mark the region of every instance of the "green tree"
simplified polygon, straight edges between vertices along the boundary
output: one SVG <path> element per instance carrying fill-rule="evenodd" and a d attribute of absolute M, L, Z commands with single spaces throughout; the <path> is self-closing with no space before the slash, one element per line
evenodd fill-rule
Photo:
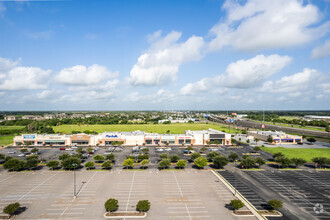
<path fill-rule="evenodd" d="M 81 160 L 79 158 L 73 157 L 69 157 L 69 158 L 62 160 L 61 165 L 64 169 L 71 169 L 69 170 L 75 169 L 79 167 L 80 167 L 81 163 Z"/>
<path fill-rule="evenodd" d="M 112 161 L 110 162 L 114 161 L 115 157 L 116 156 L 112 153 L 107 155 L 106 154 L 105 159 L 110 161 Z"/>
<path fill-rule="evenodd" d="M 259 167 L 263 165 L 267 162 L 261 157 L 258 157 L 255 159 L 255 163 L 258 164 L 258 168 L 261 168 Z"/>
<path fill-rule="evenodd" d="M 28 157 L 26 161 L 23 165 L 24 168 L 27 169 L 31 170 L 32 169 L 37 167 L 39 162 L 39 160 L 34 157 L 30 156 L 32 157 Z"/>
<path fill-rule="evenodd" d="M 230 205 L 235 209 L 233 210 L 238 210 L 244 207 L 245 206 L 243 202 L 242 201 L 238 199 L 233 199 L 235 200 L 231 200 Z"/>
<path fill-rule="evenodd" d="M 246 139 L 248 140 L 245 142 L 249 144 L 250 143 L 250 139 Z"/>
<path fill-rule="evenodd" d="M 191 160 L 193 160 L 193 161 L 199 157 L 201 156 L 201 154 L 197 152 L 195 152 L 191 154 Z"/>
<path fill-rule="evenodd" d="M 213 159 L 213 163 L 216 169 L 217 168 L 222 168 L 226 165 L 227 165 L 229 161 L 227 157 L 222 156 L 218 156 Z"/>
<path fill-rule="evenodd" d="M 86 152 L 90 153 L 91 151 L 92 153 L 93 149 L 92 147 L 88 147 L 86 150 Z"/>
<path fill-rule="evenodd" d="M 163 169 L 164 168 L 170 167 L 171 163 L 170 159 L 163 159 L 159 162 L 158 166 L 159 164 L 159 168 Z"/>
<path fill-rule="evenodd" d="M 255 148 L 254 146 L 254 151 L 258 151 L 257 152 L 261 150 L 261 147 L 257 146 Z"/>
<path fill-rule="evenodd" d="M 320 166 L 321 169 L 323 165 L 327 164 L 327 158 L 325 157 L 314 157 L 312 160 L 312 161 Z"/>
<path fill-rule="evenodd" d="M 186 148 L 186 150 L 191 151 L 193 150 L 193 147 L 189 146 Z"/>
<path fill-rule="evenodd" d="M 149 155 L 147 154 L 141 154 L 137 156 L 138 160 L 141 161 L 145 159 L 148 160 L 149 159 Z"/>
<path fill-rule="evenodd" d="M 84 166 L 88 169 L 91 169 L 95 167 L 95 166 L 94 162 L 90 161 L 89 161 L 87 162 L 86 162 Z"/>
<path fill-rule="evenodd" d="M 95 155 L 93 158 L 97 164 L 98 163 L 103 162 L 105 160 L 104 156 L 100 155 Z"/>
<path fill-rule="evenodd" d="M 10 159 L 3 164 L 4 169 L 12 170 L 14 171 L 18 171 L 22 169 L 23 167 L 24 162 L 18 159 L 12 158 Z"/>
<path fill-rule="evenodd" d="M 4 206 L 3 213 L 7 214 L 11 216 L 12 215 L 20 208 L 20 204 L 17 202 L 10 204 L 5 207 Z"/>
<path fill-rule="evenodd" d="M 61 160 L 62 161 L 71 157 L 68 153 L 65 153 L 63 154 L 58 157 L 60 161 Z"/>
<path fill-rule="evenodd" d="M 299 165 L 300 166 L 306 163 L 307 161 L 301 158 L 292 158 L 291 161 L 294 165 L 295 163 L 295 165 L 297 169 Z"/>
<path fill-rule="evenodd" d="M 31 151 L 31 153 L 36 153 L 40 150 L 37 148 L 33 148 Z"/>
<path fill-rule="evenodd" d="M 276 162 L 280 163 L 281 167 L 284 168 L 292 164 L 292 162 L 289 158 L 285 157 L 276 157 Z"/>
<path fill-rule="evenodd" d="M 111 198 L 107 200 L 104 205 L 106 210 L 106 211 L 111 212 L 113 212 L 117 210 L 119 205 L 118 204 L 118 200 Z"/>
<path fill-rule="evenodd" d="M 210 152 L 207 156 L 207 158 L 211 161 L 213 161 L 214 158 L 220 156 L 221 156 L 221 154 L 215 151 Z"/>
<path fill-rule="evenodd" d="M 162 153 L 158 156 L 162 159 L 164 159 L 168 158 L 168 154 L 166 153 Z"/>
<path fill-rule="evenodd" d="M 146 154 L 149 152 L 149 148 L 143 148 L 142 151 L 145 155 Z"/>
<path fill-rule="evenodd" d="M 279 200 L 275 199 L 271 199 L 273 200 L 269 200 L 268 203 L 271 207 L 273 211 L 274 210 L 277 210 L 281 208 L 282 208 L 283 204 L 283 202 Z"/>
<path fill-rule="evenodd" d="M 109 160 L 105 161 L 104 161 L 101 166 L 103 169 L 110 169 L 112 165 L 111 161 Z"/>
<path fill-rule="evenodd" d="M 316 139 L 312 137 L 308 138 L 307 137 L 307 141 L 311 143 L 317 142 L 316 141 Z"/>
<path fill-rule="evenodd" d="M 141 212 L 147 212 L 150 208 L 150 202 L 147 200 L 142 200 L 138 201 L 138 202 L 136 206 L 136 209 Z"/>
<path fill-rule="evenodd" d="M 131 159 L 127 159 L 123 161 L 125 162 L 122 164 L 126 169 L 129 167 L 133 167 L 134 165 L 134 161 Z"/>
<path fill-rule="evenodd" d="M 244 158 L 241 162 L 241 165 L 247 169 L 255 166 L 255 161 L 254 159 L 250 157 L 248 157 Z"/>
<path fill-rule="evenodd" d="M 270 136 L 267 138 L 267 142 L 272 143 L 274 142 L 274 140 L 272 136 Z"/>
<path fill-rule="evenodd" d="M 181 169 L 185 167 L 187 165 L 187 161 L 182 159 L 180 160 L 176 163 L 176 166 Z"/>
<path fill-rule="evenodd" d="M 232 153 L 227 157 L 232 161 L 233 161 L 233 162 L 239 158 L 238 154 L 234 152 Z"/>
<path fill-rule="evenodd" d="M 284 154 L 280 152 L 279 152 L 277 153 L 276 153 L 272 155 L 275 160 L 277 157 L 284 157 Z"/>
<path fill-rule="evenodd" d="M 172 154 L 174 155 L 170 155 L 169 160 L 170 158 L 171 162 L 176 163 L 179 159 L 180 161 L 180 156 L 176 155 L 178 154 Z"/>
<path fill-rule="evenodd" d="M 4 160 L 5 159 L 5 155 L 4 154 L 0 154 L 0 160 Z"/>
<path fill-rule="evenodd" d="M 201 153 L 203 153 L 208 149 L 206 147 L 202 147 L 200 150 Z"/>
<path fill-rule="evenodd" d="M 82 147 L 80 147 L 76 149 L 76 152 L 80 154 L 84 154 L 82 153 L 84 152 Z"/>
<path fill-rule="evenodd" d="M 25 148 L 24 148 L 19 151 L 22 153 L 26 153 L 28 150 Z"/>
<path fill-rule="evenodd" d="M 150 162 L 146 159 L 145 159 L 141 161 L 141 166 L 144 168 L 146 168 L 149 163 Z"/>
<path fill-rule="evenodd" d="M 208 161 L 205 157 L 201 156 L 194 160 L 196 166 L 199 168 L 204 168 L 208 163 Z"/>
<path fill-rule="evenodd" d="M 261 140 L 258 138 L 254 138 L 254 139 L 257 145 L 257 143 Z"/>
<path fill-rule="evenodd" d="M 59 167 L 59 161 L 54 160 L 50 160 L 52 161 L 47 162 L 46 166 L 52 169 L 53 170 L 58 167 Z"/>

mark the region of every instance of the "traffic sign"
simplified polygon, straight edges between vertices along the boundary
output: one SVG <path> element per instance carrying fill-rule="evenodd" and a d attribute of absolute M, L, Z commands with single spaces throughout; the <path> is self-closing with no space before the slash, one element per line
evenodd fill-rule
<path fill-rule="evenodd" d="M 265 129 L 265 124 L 262 124 L 261 127 L 263 129 Z"/>

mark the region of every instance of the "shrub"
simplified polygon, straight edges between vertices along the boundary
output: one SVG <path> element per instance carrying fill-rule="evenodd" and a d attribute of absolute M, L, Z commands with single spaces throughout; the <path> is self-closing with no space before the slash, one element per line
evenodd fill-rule
<path fill-rule="evenodd" d="M 107 155 L 106 155 L 105 159 L 111 161 L 113 161 L 115 157 L 116 156 L 112 153 Z"/>
<path fill-rule="evenodd" d="M 199 168 L 202 168 L 206 166 L 208 161 L 205 157 L 201 156 L 199 157 L 194 161 L 196 166 Z"/>
<path fill-rule="evenodd" d="M 255 163 L 257 163 L 259 168 L 261 168 L 259 167 L 263 165 L 267 162 L 261 157 L 258 157 L 255 159 Z"/>
<path fill-rule="evenodd" d="M 150 208 L 150 202 L 147 200 L 141 200 L 137 203 L 136 208 L 137 210 L 141 212 L 147 212 Z"/>
<path fill-rule="evenodd" d="M 245 206 L 243 202 L 242 201 L 238 199 L 233 199 L 235 200 L 231 200 L 230 205 L 235 209 L 233 210 L 237 210 L 244 207 Z"/>
<path fill-rule="evenodd" d="M 214 158 L 218 156 L 221 156 L 221 154 L 215 151 L 211 151 L 213 152 L 210 152 L 207 156 L 208 159 L 212 161 L 213 161 Z"/>
<path fill-rule="evenodd" d="M 187 161 L 182 159 L 180 160 L 176 163 L 176 166 L 180 168 L 183 168 L 187 165 Z"/>
<path fill-rule="evenodd" d="M 238 154 L 234 152 L 232 153 L 227 157 L 232 161 L 233 161 L 233 162 L 239 158 Z"/>
<path fill-rule="evenodd" d="M 277 157 L 284 157 L 284 154 L 280 152 L 279 152 L 277 153 L 276 153 L 272 155 L 275 160 Z"/>
<path fill-rule="evenodd" d="M 111 198 L 107 200 L 104 205 L 106 210 L 106 211 L 111 212 L 113 212 L 117 210 L 118 208 L 118 200 Z"/>
<path fill-rule="evenodd" d="M 68 158 L 64 160 L 63 160 L 61 164 L 64 169 L 75 169 L 79 167 L 80 167 L 81 161 L 79 158 L 73 157 L 69 157 L 71 158 Z M 76 164 L 75 166 L 72 164 Z"/>
<path fill-rule="evenodd" d="M 272 210 L 276 210 L 282 208 L 283 204 L 283 202 L 279 200 L 273 199 L 271 200 L 269 200 L 268 203 L 272 208 Z"/>
<path fill-rule="evenodd" d="M 199 157 L 201 156 L 201 154 L 197 152 L 195 152 L 191 154 L 191 160 L 193 160 L 193 161 Z"/>
<path fill-rule="evenodd" d="M 101 162 L 105 160 L 105 157 L 101 155 L 97 155 L 92 158 L 97 162 Z"/>
<path fill-rule="evenodd" d="M 163 153 L 158 156 L 162 159 L 164 159 L 168 158 L 168 154 L 167 153 Z"/>
<path fill-rule="evenodd" d="M 18 159 L 10 158 L 12 159 L 7 160 L 3 165 L 4 169 L 6 169 L 16 171 L 21 170 L 23 168 L 24 162 Z"/>
<path fill-rule="evenodd" d="M 146 159 L 144 159 L 143 161 L 142 159 L 141 165 L 144 169 L 149 163 L 150 162 Z"/>
<path fill-rule="evenodd" d="M 147 154 L 141 154 L 137 156 L 138 160 L 141 161 L 145 159 L 148 160 L 149 159 L 149 155 Z"/>
<path fill-rule="evenodd" d="M 254 151 L 260 151 L 261 149 L 261 147 L 257 146 L 255 148 L 254 146 Z"/>
<path fill-rule="evenodd" d="M 172 163 L 173 161 L 173 163 L 178 161 L 179 159 L 180 161 L 180 157 L 176 154 L 172 154 L 174 155 L 170 155 L 170 157 L 169 157 L 171 161 Z"/>
<path fill-rule="evenodd" d="M 159 165 L 159 168 L 166 168 L 170 166 L 171 164 L 171 163 L 170 159 L 164 159 L 160 161 L 158 165 Z"/>
<path fill-rule="evenodd" d="M 61 160 L 62 161 L 71 157 L 70 156 L 68 153 L 65 153 L 63 154 L 58 157 L 60 161 Z"/>
<path fill-rule="evenodd" d="M 229 162 L 227 157 L 222 156 L 218 156 L 213 159 L 213 163 L 216 168 L 222 168 L 226 165 L 229 163 L 227 162 Z"/>
<path fill-rule="evenodd" d="M 124 162 L 125 163 L 121 164 L 127 168 L 128 167 L 133 167 L 134 165 L 134 161 L 133 160 L 129 158 L 129 159 L 124 160 Z"/>
<path fill-rule="evenodd" d="M 5 207 L 4 206 L 3 212 L 6 214 L 10 215 L 14 214 L 20 207 L 20 204 L 18 202 L 10 204 Z"/>
<path fill-rule="evenodd" d="M 111 161 L 108 160 L 108 161 L 103 162 L 101 166 L 102 168 L 107 169 L 111 168 L 112 164 Z"/>
<path fill-rule="evenodd" d="M 254 167 L 255 165 L 255 161 L 254 159 L 250 157 L 248 157 L 244 158 L 241 162 L 241 165 L 246 168 Z"/>
<path fill-rule="evenodd" d="M 85 163 L 85 167 L 88 169 L 90 169 L 94 167 L 95 166 L 94 162 L 90 161 L 89 161 Z"/>

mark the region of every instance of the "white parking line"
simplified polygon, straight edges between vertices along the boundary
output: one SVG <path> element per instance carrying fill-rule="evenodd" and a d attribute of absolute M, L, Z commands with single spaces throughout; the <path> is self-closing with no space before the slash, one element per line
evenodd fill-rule
<path fill-rule="evenodd" d="M 174 171 L 172 171 L 176 182 L 181 195 L 182 198 L 183 196 L 183 192 L 182 194 L 181 188 L 179 184 L 175 174 Z M 186 210 L 189 216 L 189 219 L 192 220 L 189 210 L 186 203 L 184 203 L 186 208 Z"/>
<path fill-rule="evenodd" d="M 128 209 L 128 207 L 131 194 L 134 182 L 136 171 L 134 171 L 133 178 L 132 177 L 131 185 L 129 193 L 127 202 L 126 207 L 126 212 Z"/>

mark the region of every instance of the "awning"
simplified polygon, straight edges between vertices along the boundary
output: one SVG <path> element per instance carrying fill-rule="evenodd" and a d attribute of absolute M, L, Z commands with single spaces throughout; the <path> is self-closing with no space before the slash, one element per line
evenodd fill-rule
<path fill-rule="evenodd" d="M 45 140 L 45 143 L 48 143 L 46 142 L 51 143 L 56 143 L 54 142 L 59 143 L 60 142 L 65 143 L 65 140 Z"/>

